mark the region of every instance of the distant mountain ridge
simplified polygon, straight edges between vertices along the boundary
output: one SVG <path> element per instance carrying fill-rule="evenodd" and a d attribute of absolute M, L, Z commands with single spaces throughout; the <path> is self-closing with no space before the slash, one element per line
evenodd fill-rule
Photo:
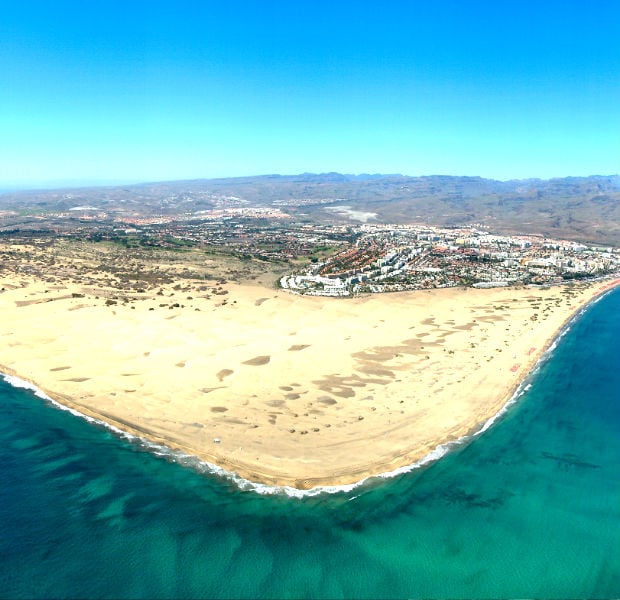
<path fill-rule="evenodd" d="M 15 208 L 37 211 L 66 210 L 84 203 L 111 212 L 131 212 L 142 214 L 182 214 L 240 203 L 244 206 L 276 206 L 300 221 L 355 223 L 355 212 L 374 215 L 368 222 L 398 223 L 423 222 L 440 226 L 456 226 L 471 223 L 480 223 L 495 231 L 510 233 L 538 233 L 544 235 L 620 246 L 620 175 L 499 181 L 480 177 L 436 175 L 414 177 L 397 174 L 379 174 L 303 173 L 298 175 L 270 175 L 148 183 L 119 186 L 9 192 L 0 195 L 0 209 Z M 329 206 L 349 206 L 354 212 L 326 210 Z"/>

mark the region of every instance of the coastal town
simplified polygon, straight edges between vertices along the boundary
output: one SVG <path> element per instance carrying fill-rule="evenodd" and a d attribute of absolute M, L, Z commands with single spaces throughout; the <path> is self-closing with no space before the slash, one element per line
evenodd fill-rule
<path fill-rule="evenodd" d="M 620 268 L 620 254 L 616 248 L 581 244 L 568 241 L 548 239 L 541 236 L 516 236 L 496 235 L 478 225 L 450 229 L 413 225 L 365 225 L 358 226 L 356 243 L 323 261 L 314 263 L 305 271 L 282 277 L 279 282 L 282 288 L 297 294 L 336 296 L 462 286 L 485 288 L 529 284 L 550 285 L 578 279 L 592 278 L 615 272 Z"/>
<path fill-rule="evenodd" d="M 293 294 L 349 298 L 354 295 L 454 287 L 490 288 L 523 285 L 549 285 L 604 276 L 620 271 L 620 249 L 616 246 L 587 244 L 572 240 L 555 239 L 541 234 L 511 235 L 495 232 L 481 222 L 446 228 L 424 224 L 325 223 L 307 222 L 274 208 L 244 206 L 243 200 L 227 198 L 217 202 L 215 208 L 167 215 L 112 213 L 81 204 L 66 210 L 33 215 L 28 222 L 10 210 L 0 214 L 0 235 L 6 240 L 63 239 L 112 244 L 121 248 L 147 251 L 156 249 L 224 255 L 251 264 L 262 265 L 274 274 L 274 285 Z"/>

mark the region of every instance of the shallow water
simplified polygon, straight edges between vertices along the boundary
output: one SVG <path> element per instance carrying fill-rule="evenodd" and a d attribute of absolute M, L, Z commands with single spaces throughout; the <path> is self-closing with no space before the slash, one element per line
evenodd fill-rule
<path fill-rule="evenodd" d="M 29 392 L 0 382 L 0 597 L 454 597 L 620 597 L 620 289 L 592 306 L 561 340 L 551 357 L 533 377 L 531 389 L 491 429 L 429 466 L 390 480 L 375 480 L 350 492 L 298 499 L 239 490 L 233 483 L 175 464 L 54 407 Z"/>

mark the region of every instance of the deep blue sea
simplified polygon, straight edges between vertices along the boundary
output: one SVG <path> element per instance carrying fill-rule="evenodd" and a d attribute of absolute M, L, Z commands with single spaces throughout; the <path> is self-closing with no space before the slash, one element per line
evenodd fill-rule
<path fill-rule="evenodd" d="M 0 383 L 0 598 L 318 597 L 537 598 L 620 598 L 620 289 L 590 307 L 563 336 L 549 358 L 532 377 L 530 388 L 492 428 L 429 466 L 390 480 L 376 480 L 349 492 L 300 499 L 241 491 L 230 481 L 200 473 L 154 454 L 53 406 L 28 391 Z"/>

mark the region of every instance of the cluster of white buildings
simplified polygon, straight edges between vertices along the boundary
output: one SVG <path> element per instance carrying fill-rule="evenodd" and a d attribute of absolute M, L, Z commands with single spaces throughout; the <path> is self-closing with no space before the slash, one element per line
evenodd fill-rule
<path fill-rule="evenodd" d="M 347 283 L 339 278 L 335 278 L 323 277 L 319 275 L 293 275 L 280 278 L 280 286 L 284 289 L 290 292 L 300 294 L 340 297 L 350 295 L 350 291 Z"/>

